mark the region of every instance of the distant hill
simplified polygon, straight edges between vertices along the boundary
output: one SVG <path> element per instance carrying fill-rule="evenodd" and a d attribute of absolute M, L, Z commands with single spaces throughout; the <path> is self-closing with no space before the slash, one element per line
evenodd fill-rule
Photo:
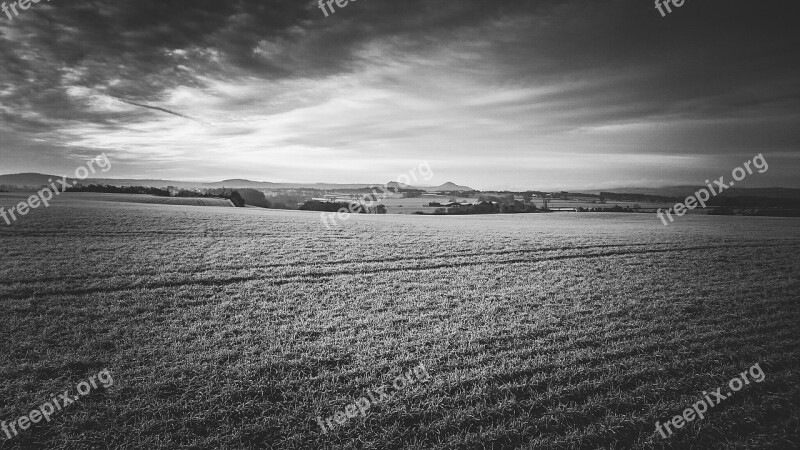
<path fill-rule="evenodd" d="M 0 185 L 21 186 L 40 186 L 49 184 L 51 179 L 54 181 L 61 178 L 56 176 L 37 173 L 20 173 L 22 174 L 4 175 L 0 175 Z"/>
<path fill-rule="evenodd" d="M 91 178 L 78 182 L 82 184 L 101 184 L 115 186 L 139 186 L 163 188 L 170 186 L 184 189 L 201 188 L 209 189 L 214 188 L 291 189 L 345 190 L 350 189 L 367 189 L 374 186 L 382 186 L 382 183 L 366 184 L 304 183 L 278 183 L 237 179 L 232 179 L 215 182 L 191 182 L 171 180 L 145 179 L 122 179 Z M 602 192 L 670 197 L 686 197 L 706 186 L 673 186 L 664 188 L 638 187 L 595 190 L 582 190 L 581 192 L 598 195 Z M 723 192 L 720 196 L 747 196 L 756 197 L 800 199 L 800 189 L 790 188 L 745 188 L 735 187 Z M 21 186 L 41 186 L 49 184 L 49 179 L 56 180 L 59 176 L 36 173 L 20 173 L 22 174 L 0 175 L 0 185 Z M 388 187 L 423 190 L 428 192 L 447 191 L 474 191 L 473 188 L 448 182 L 438 186 L 415 186 L 402 184 L 393 181 L 388 183 Z"/>
<path fill-rule="evenodd" d="M 408 189 L 412 189 L 421 190 L 429 192 L 446 191 L 474 191 L 474 189 L 467 186 L 461 186 L 454 183 L 450 182 L 445 183 L 439 186 L 417 186 L 407 185 L 392 181 L 387 184 L 390 187 L 394 188 L 399 187 Z"/>
<path fill-rule="evenodd" d="M 475 190 L 466 186 L 461 186 L 451 182 L 448 182 L 438 187 L 424 188 L 425 190 L 434 191 L 471 191 Z"/>
<path fill-rule="evenodd" d="M 748 196 L 772 198 L 785 198 L 800 199 L 800 189 L 784 188 L 738 188 L 734 187 L 727 190 L 722 193 L 721 196 Z"/>
<path fill-rule="evenodd" d="M 191 182 L 171 180 L 143 179 L 124 179 L 88 178 L 78 182 L 83 185 L 100 184 L 114 186 L 139 186 L 163 188 L 170 186 L 184 189 L 201 188 L 241 188 L 264 189 L 313 189 L 326 190 L 349 189 L 366 189 L 372 186 L 382 186 L 382 183 L 366 184 L 305 183 L 278 183 L 248 180 L 244 179 L 232 179 L 215 182 Z M 23 186 L 40 186 L 48 184 L 48 179 L 61 179 L 57 176 L 35 173 L 22 173 L 24 174 L 0 175 L 0 185 Z M 396 182 L 389 182 L 388 186 L 393 187 L 401 186 L 410 189 L 416 189 L 428 191 L 455 190 L 469 191 L 474 189 L 464 186 L 459 186 L 450 182 L 444 184 L 440 186 L 428 187 L 417 187 L 402 185 Z"/>
<path fill-rule="evenodd" d="M 583 191 L 592 194 L 599 194 L 603 192 L 622 194 L 638 194 L 655 196 L 674 197 L 687 197 L 707 186 L 673 186 L 675 187 L 653 188 L 623 188 Z M 734 187 L 724 191 L 719 195 L 722 197 L 737 197 L 744 196 L 774 198 L 781 198 L 800 199 L 800 189 L 788 188 L 742 188 Z"/>

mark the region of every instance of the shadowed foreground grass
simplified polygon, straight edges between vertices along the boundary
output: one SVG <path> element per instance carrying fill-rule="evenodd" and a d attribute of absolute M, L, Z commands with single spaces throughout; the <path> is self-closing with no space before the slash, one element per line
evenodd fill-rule
<path fill-rule="evenodd" d="M 800 370 L 799 232 L 797 219 L 686 217 L 673 227 L 664 227 L 649 215 L 545 215 L 449 218 L 396 216 L 351 218 L 341 229 L 325 230 L 317 215 L 291 212 L 111 204 L 85 201 L 54 206 L 12 228 L 0 229 L 0 420 L 11 421 L 102 369 L 112 371 L 114 387 L 86 398 L 8 441 L 0 433 L 0 448 L 797 448 L 800 444 Z M 750 384 L 666 440 L 655 432 L 655 421 L 665 422 L 757 362 L 764 371 L 765 382 Z M 413 385 L 326 435 L 315 422 L 317 416 L 328 417 L 420 363 L 425 364 L 431 381 Z"/>

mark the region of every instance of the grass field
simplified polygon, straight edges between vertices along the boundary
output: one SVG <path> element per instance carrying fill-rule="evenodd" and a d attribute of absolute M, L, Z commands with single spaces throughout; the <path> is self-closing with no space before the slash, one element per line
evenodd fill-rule
<path fill-rule="evenodd" d="M 394 198 L 383 199 L 380 203 L 386 207 L 387 213 L 392 214 L 414 214 L 418 213 L 433 214 L 437 208 L 427 206 L 431 202 L 447 203 L 449 199 L 454 198 L 458 201 L 464 201 L 475 204 L 479 202 L 479 198 L 459 197 L 442 196 L 436 197 Z M 548 208 L 612 208 L 615 206 L 634 208 L 641 208 L 654 211 L 659 208 L 668 209 L 675 204 L 667 204 L 636 202 L 610 202 L 603 204 L 582 201 L 566 200 L 561 200 L 557 199 L 548 201 Z M 700 209 L 686 211 L 689 214 L 705 214 L 707 211 Z M 532 201 L 539 208 L 543 208 L 544 204 L 541 199 L 537 198 Z"/>
<path fill-rule="evenodd" d="M 230 200 L 220 198 L 168 197 L 161 197 L 143 194 L 122 194 L 78 192 L 67 192 L 61 194 L 52 202 L 52 206 L 71 207 L 77 202 L 86 207 L 86 202 L 139 203 L 150 204 L 201 206 L 235 207 Z M 29 198 L 34 192 L 17 191 L 8 193 L 0 193 L 0 206 L 6 206 L 10 207 Z"/>
<path fill-rule="evenodd" d="M 317 213 L 83 201 L 58 203 L 32 213 L 13 227 L 0 228 L 0 420 L 11 421 L 105 368 L 113 374 L 113 387 L 91 395 L 10 440 L 0 433 L 0 448 L 582 448 L 797 448 L 800 443 L 800 261 L 800 220 L 780 218 L 685 216 L 666 228 L 651 214 L 544 214 L 461 217 L 354 215 L 340 227 L 327 231 Z M 328 417 L 421 362 L 431 376 L 325 435 L 315 421 L 317 416 Z M 654 422 L 665 422 L 757 362 L 766 381 L 751 384 L 666 440 L 656 433 Z"/>

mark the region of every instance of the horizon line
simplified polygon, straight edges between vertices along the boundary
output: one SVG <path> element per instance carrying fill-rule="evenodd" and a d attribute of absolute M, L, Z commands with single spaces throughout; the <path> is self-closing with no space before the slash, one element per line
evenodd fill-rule
<path fill-rule="evenodd" d="M 336 182 L 308 182 L 286 181 L 285 182 L 252 180 L 244 178 L 233 178 L 215 181 L 209 181 L 156 178 L 111 178 L 94 177 L 81 180 L 98 180 L 121 181 L 127 180 L 136 181 L 153 181 L 208 184 L 217 184 L 232 181 L 242 181 L 254 183 L 286 184 L 299 185 L 344 185 L 378 186 L 391 183 L 403 184 L 393 180 L 386 183 Z M 576 188 L 571 188 L 567 191 L 562 188 L 550 189 L 527 189 L 523 190 L 476 188 L 459 184 L 448 180 L 440 185 L 422 185 L 402 184 L 406 186 L 415 187 L 436 188 L 448 184 L 469 188 L 469 190 L 481 192 L 562 192 L 577 193 L 581 190 L 590 191 L 599 191 L 619 189 L 665 189 L 702 187 L 703 185 L 682 184 L 645 187 L 641 186 L 625 186 L 594 188 L 590 187 Z M 63 176 L 65 175 L 55 175 L 38 172 L 23 172 L 17 173 L 0 174 L 0 177 L 19 175 L 37 175 L 53 177 Z M 800 190 L 800 187 L 772 186 L 768 187 L 742 187 L 732 188 L 732 190 L 743 189 L 789 189 Z M 75 177 L 65 176 L 70 179 Z"/>

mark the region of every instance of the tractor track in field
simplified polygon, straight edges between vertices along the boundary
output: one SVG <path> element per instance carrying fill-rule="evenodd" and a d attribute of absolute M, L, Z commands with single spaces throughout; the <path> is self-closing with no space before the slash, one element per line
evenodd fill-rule
<path fill-rule="evenodd" d="M 531 254 L 577 250 L 590 250 L 594 249 L 672 246 L 674 242 L 658 242 L 654 243 L 624 244 L 612 244 L 577 246 L 568 246 L 534 249 L 520 249 L 478 252 L 467 252 L 442 255 L 420 255 L 398 256 L 357 260 L 344 260 L 301 262 L 297 261 L 252 265 L 227 266 L 216 269 L 229 272 L 238 271 L 248 271 L 274 269 L 281 269 L 318 268 L 328 266 L 334 267 L 350 264 L 375 264 L 411 261 L 498 256 L 517 254 Z M 96 279 L 108 279 L 103 273 L 91 273 L 78 275 L 63 275 L 47 277 L 24 278 L 0 280 L 0 286 L 8 286 L 57 282 L 73 282 L 78 283 Z M 162 271 L 152 269 L 126 272 L 115 272 L 115 277 L 135 277 L 179 275 L 196 275 L 212 271 L 209 269 L 189 268 L 184 270 Z M 739 247 L 782 247 L 786 244 L 772 245 L 751 245 L 743 244 Z M 679 250 L 692 247 L 668 248 L 656 248 L 651 250 Z"/>
<path fill-rule="evenodd" d="M 113 293 L 146 289 L 157 289 L 190 286 L 210 286 L 219 287 L 254 281 L 264 281 L 276 286 L 298 282 L 309 283 L 319 283 L 340 276 L 346 276 L 400 272 L 425 271 L 452 268 L 471 267 L 485 265 L 535 263 L 573 259 L 598 258 L 622 256 L 634 256 L 650 254 L 686 252 L 708 250 L 779 247 L 783 248 L 792 247 L 784 244 L 766 245 L 751 245 L 700 246 L 629 251 L 612 251 L 577 254 L 557 255 L 541 258 L 515 258 L 509 259 L 435 263 L 416 266 L 347 269 L 269 276 L 251 275 L 220 278 L 202 278 L 198 279 L 133 283 L 123 286 L 98 286 L 80 289 L 66 290 L 45 289 L 40 291 L 36 289 L 17 290 L 9 289 L 0 295 L 0 299 L 24 299 L 35 297 L 58 295 L 63 296 L 74 296 L 103 293 Z M 497 252 L 503 254 L 542 252 L 542 250 L 531 251 L 521 250 Z M 472 256 L 447 255 L 438 258 L 464 258 Z M 306 267 L 316 267 L 333 264 L 307 264 Z M 626 247 L 609 245 L 610 246 L 594 246 L 589 248 Z M 498 254 L 481 253 L 480 256 L 497 256 Z M 347 264 L 365 264 L 360 261 Z M 298 265 L 289 265 L 294 268 Z"/>

